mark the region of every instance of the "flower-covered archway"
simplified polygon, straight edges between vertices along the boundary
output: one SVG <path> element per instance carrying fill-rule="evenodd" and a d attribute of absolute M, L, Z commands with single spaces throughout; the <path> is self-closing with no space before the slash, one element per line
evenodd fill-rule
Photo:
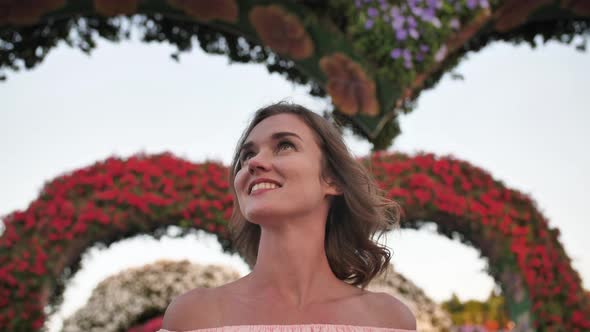
<path fill-rule="evenodd" d="M 159 237 L 167 225 L 180 225 L 187 229 L 201 229 L 216 235 L 225 251 L 233 252 L 226 228 L 232 205 L 232 198 L 228 191 L 227 169 L 216 163 L 193 164 L 168 154 L 151 156 L 135 156 L 125 160 L 113 158 L 59 177 L 48 183 L 28 209 L 10 214 L 4 220 L 6 229 L 0 240 L 0 326 L 9 331 L 38 330 L 45 320 L 44 307 L 58 307 L 66 281 L 78 268 L 82 251 L 98 242 L 108 245 L 120 239 L 142 233 Z M 425 222 L 436 222 L 439 233 L 480 249 L 489 262 L 488 272 L 502 288 L 512 317 L 521 330 L 551 331 L 555 330 L 582 331 L 590 328 L 590 301 L 584 293 L 580 279 L 558 239 L 558 230 L 550 228 L 547 221 L 529 198 L 518 192 L 507 188 L 484 171 L 459 160 L 425 154 L 414 156 L 378 153 L 364 161 L 390 196 L 403 204 L 407 216 L 401 227 L 419 228 Z"/>
<path fill-rule="evenodd" d="M 226 54 L 232 61 L 264 63 L 269 71 L 282 73 L 287 79 L 300 84 L 309 84 L 311 95 L 331 97 L 334 118 L 341 124 L 352 127 L 355 133 L 369 140 L 377 150 L 386 148 L 399 133 L 398 116 L 411 111 L 420 92 L 435 85 L 444 73 L 452 69 L 467 52 L 476 51 L 494 41 L 527 42 L 534 45 L 536 36 L 571 44 L 575 36 L 587 36 L 590 32 L 590 3 L 585 0 L 407 0 L 328 0 L 324 1 L 256 0 L 69 0 L 4 0 L 0 6 L 0 78 L 5 78 L 2 71 L 33 67 L 42 61 L 51 49 L 62 41 L 89 53 L 95 46 L 96 35 L 115 42 L 127 38 L 134 28 L 144 42 L 169 42 L 178 47 L 178 53 L 171 55 L 177 60 L 180 52 L 190 50 L 195 39 L 204 51 L 214 54 Z"/>

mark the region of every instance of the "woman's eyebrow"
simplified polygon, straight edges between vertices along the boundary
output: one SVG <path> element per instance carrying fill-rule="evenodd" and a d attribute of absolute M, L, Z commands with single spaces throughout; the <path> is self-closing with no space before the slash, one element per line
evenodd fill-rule
<path fill-rule="evenodd" d="M 278 133 L 274 133 L 271 137 L 273 140 L 277 140 L 284 137 L 291 136 L 295 137 L 302 141 L 303 141 L 301 137 L 296 134 L 292 132 L 276 132 Z"/>
<path fill-rule="evenodd" d="M 276 132 L 271 135 L 271 139 L 273 140 L 277 140 L 286 137 L 290 136 L 295 137 L 302 141 L 303 141 L 301 137 L 298 135 L 292 132 Z M 254 144 L 252 141 L 248 141 L 241 146 L 240 152 L 240 154 L 243 150 L 251 148 Z"/>

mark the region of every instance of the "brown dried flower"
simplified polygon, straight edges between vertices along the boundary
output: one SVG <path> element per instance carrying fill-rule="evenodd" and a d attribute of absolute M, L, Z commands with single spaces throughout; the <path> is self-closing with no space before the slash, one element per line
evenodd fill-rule
<path fill-rule="evenodd" d="M 113 16 L 122 14 L 126 15 L 134 13 L 137 11 L 137 7 L 139 0 L 94 0 L 94 6 L 97 12 L 102 15 L 107 16 Z"/>
<path fill-rule="evenodd" d="M 570 9 L 576 14 L 586 16 L 586 15 L 590 15 L 590 1 L 584 0 L 562 0 L 562 7 Z"/>
<path fill-rule="evenodd" d="M 500 32 L 504 32 L 517 27 L 525 23 L 532 12 L 538 8 L 553 1 L 551 0 L 539 0 L 533 1 L 511 0 L 507 0 L 496 12 L 494 16 L 496 16 L 495 29 Z"/>
<path fill-rule="evenodd" d="M 205 22 L 213 20 L 219 20 L 233 23 L 237 22 L 239 9 L 235 0 L 168 0 L 168 2 L 171 6 L 179 9 L 183 11 L 188 15 L 193 17 L 200 21 L 204 21 Z"/>
<path fill-rule="evenodd" d="M 360 65 L 342 53 L 335 53 L 331 55 L 322 57 L 320 61 L 320 67 L 328 79 L 326 86 L 327 91 L 331 97 L 334 104 L 343 113 L 347 115 L 352 116 L 358 113 L 374 116 L 379 113 L 379 107 L 376 95 L 376 89 L 374 81 L 370 79 Z"/>
<path fill-rule="evenodd" d="M 314 43 L 297 16 L 289 13 L 279 6 L 275 5 L 268 6 L 257 6 L 252 9 L 249 14 L 249 18 L 250 22 L 254 27 L 262 42 L 280 54 L 290 57 L 295 60 L 301 60 L 307 58 L 313 54 L 314 50 Z"/>
<path fill-rule="evenodd" d="M 65 4 L 65 0 L 0 0 L 0 25 L 7 24 L 24 25 L 28 25 L 37 23 L 42 15 L 61 7 Z"/>

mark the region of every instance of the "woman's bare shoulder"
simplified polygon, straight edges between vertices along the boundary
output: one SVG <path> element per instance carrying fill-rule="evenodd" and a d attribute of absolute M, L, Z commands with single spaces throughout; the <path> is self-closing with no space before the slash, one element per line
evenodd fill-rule
<path fill-rule="evenodd" d="M 174 298 L 168 306 L 163 318 L 162 327 L 164 329 L 175 331 L 180 331 L 214 327 L 219 322 L 218 311 L 218 296 L 215 296 L 216 290 L 213 288 L 195 288 L 180 295 Z"/>
<path fill-rule="evenodd" d="M 380 321 L 384 326 L 397 329 L 416 330 L 416 319 L 414 314 L 408 306 L 394 296 L 383 292 L 371 292 L 370 300 L 372 309 L 378 314 Z"/>

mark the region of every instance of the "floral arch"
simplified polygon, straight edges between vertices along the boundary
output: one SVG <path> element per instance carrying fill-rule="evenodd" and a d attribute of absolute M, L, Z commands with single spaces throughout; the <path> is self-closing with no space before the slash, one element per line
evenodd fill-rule
<path fill-rule="evenodd" d="M 386 148 L 399 133 L 398 116 L 411 111 L 420 92 L 435 85 L 443 74 L 451 70 L 468 51 L 476 51 L 496 40 L 535 43 L 535 35 L 567 43 L 590 33 L 590 2 L 583 0 L 390 0 L 271 1 L 267 0 L 70 0 L 4 0 L 0 5 L 0 74 L 36 66 L 60 41 L 90 53 L 98 36 L 117 42 L 128 37 L 132 28 L 137 28 L 144 42 L 167 41 L 179 47 L 173 58 L 192 48 L 194 39 L 208 53 L 227 55 L 232 61 L 261 63 L 295 83 L 308 84 L 312 95 L 331 97 L 333 120 L 369 140 L 377 151 Z M 69 277 L 78 269 L 81 251 L 97 242 L 107 244 L 141 232 L 159 237 L 167 225 L 178 224 L 188 230 L 198 228 L 216 234 L 225 251 L 233 251 L 225 226 L 232 206 L 224 166 L 214 163 L 194 164 L 166 154 L 153 156 L 134 156 L 125 160 L 112 158 L 50 181 L 25 211 L 17 211 L 3 218 L 6 228 L 0 239 L 0 329 L 10 331 L 40 330 L 47 313 L 56 308 Z M 406 211 L 405 227 L 419 228 L 424 222 L 436 222 L 440 233 L 478 248 L 489 261 L 489 273 L 500 284 L 519 331 L 590 330 L 590 301 L 558 238 L 559 230 L 549 228 L 547 221 L 527 196 L 508 188 L 481 169 L 455 159 L 426 154 L 413 156 L 378 153 L 364 160 L 391 197 L 402 202 Z"/>
<path fill-rule="evenodd" d="M 499 40 L 536 45 L 535 36 L 567 43 L 573 42 L 575 36 L 587 37 L 590 32 L 590 4 L 584 0 L 387 0 L 163 0 L 4 0 L 0 6 L 0 79 L 7 79 L 3 72 L 35 67 L 60 41 L 90 53 L 98 36 L 113 41 L 129 38 L 133 28 L 144 42 L 171 42 L 179 51 L 171 56 L 178 60 L 180 53 L 192 49 L 195 39 L 204 51 L 213 54 L 225 54 L 233 61 L 265 64 L 270 72 L 278 72 L 295 83 L 308 84 L 312 95 L 330 97 L 333 105 L 332 115 L 339 124 L 351 127 L 355 133 L 370 141 L 377 151 L 386 148 L 399 133 L 398 116 L 410 112 L 422 90 L 433 87 L 445 72 L 451 71 L 468 52 L 477 51 L 492 42 Z M 585 41 L 578 48 L 585 49 Z"/>
<path fill-rule="evenodd" d="M 44 322 L 46 305 L 55 309 L 60 303 L 60 296 L 69 277 L 76 272 L 84 249 L 98 242 L 108 245 L 120 239 L 142 233 L 160 237 L 165 226 L 176 224 L 188 229 L 200 229 L 216 234 L 225 251 L 233 252 L 226 228 L 232 205 L 232 198 L 228 191 L 227 170 L 221 165 L 214 163 L 194 164 L 167 154 L 151 156 L 135 156 L 125 160 L 113 158 L 59 177 L 48 183 L 27 210 L 13 213 L 4 219 L 6 229 L 0 240 L 0 305 L 0 325 L 9 331 L 38 330 Z M 414 156 L 377 153 L 364 161 L 390 197 L 402 202 L 407 216 L 403 227 L 419 228 L 426 221 L 437 223 L 439 233 L 480 249 L 489 262 L 488 272 L 501 286 L 513 319 L 524 332 L 533 329 L 539 331 L 560 330 L 582 331 L 590 328 L 590 302 L 581 285 L 581 280 L 558 239 L 559 231 L 549 227 L 547 221 L 527 196 L 508 188 L 481 169 L 455 159 L 424 154 Z"/>

